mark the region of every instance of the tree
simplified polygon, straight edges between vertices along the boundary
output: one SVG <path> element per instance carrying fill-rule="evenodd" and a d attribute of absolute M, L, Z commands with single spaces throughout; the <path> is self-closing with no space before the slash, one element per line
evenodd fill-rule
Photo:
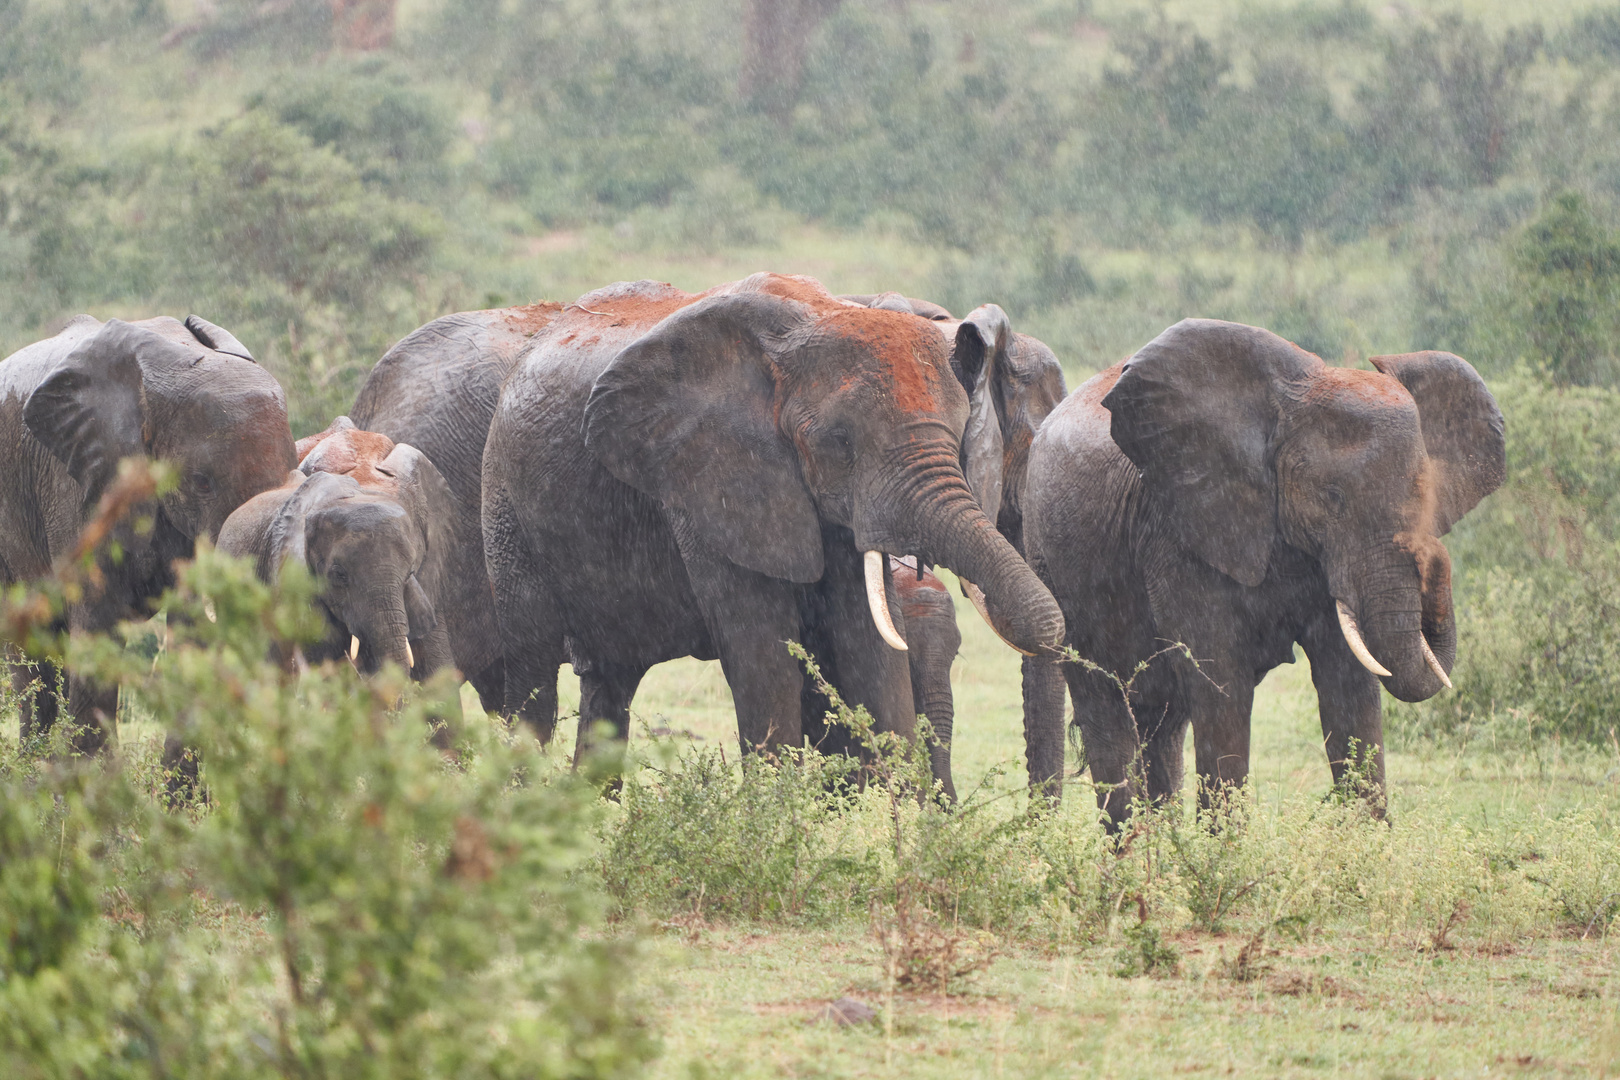
<path fill-rule="evenodd" d="M 740 84 L 741 95 L 766 112 L 784 118 L 796 102 L 810 39 L 820 24 L 838 8 L 841 0 L 749 0 L 744 22 L 745 48 Z"/>

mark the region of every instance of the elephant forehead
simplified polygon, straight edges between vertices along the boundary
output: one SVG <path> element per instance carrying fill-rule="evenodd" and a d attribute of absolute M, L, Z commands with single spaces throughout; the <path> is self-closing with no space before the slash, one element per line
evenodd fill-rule
<path fill-rule="evenodd" d="M 943 339 L 930 323 L 910 315 L 879 310 L 857 308 L 840 310 L 818 320 L 810 344 L 818 355 L 830 347 L 856 349 L 862 362 L 843 373 L 848 381 L 871 379 L 888 392 L 899 407 L 908 413 L 939 412 L 946 403 L 949 385 L 956 385 Z"/>
<path fill-rule="evenodd" d="M 1309 403 L 1346 408 L 1358 408 L 1407 412 L 1416 415 L 1416 403 L 1404 386 L 1396 379 L 1378 372 L 1358 369 L 1325 367 L 1316 379 L 1312 380 L 1304 399 Z"/>
<path fill-rule="evenodd" d="M 377 472 L 376 467 L 394 448 L 394 441 L 380 433 L 358 430 L 344 430 L 324 439 L 310 450 L 301 463 L 301 469 L 308 474 L 318 471 L 352 476 L 362 484 L 391 484 L 391 478 Z"/>

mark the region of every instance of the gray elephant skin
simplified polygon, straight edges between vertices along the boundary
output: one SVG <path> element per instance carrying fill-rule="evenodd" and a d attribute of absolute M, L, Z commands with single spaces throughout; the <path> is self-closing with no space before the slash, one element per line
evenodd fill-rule
<path fill-rule="evenodd" d="M 841 302 L 809 279 L 762 274 L 694 296 L 653 282 L 625 283 L 589 294 L 549 318 L 502 389 L 484 453 L 483 514 L 485 546 L 503 644 L 506 706 L 548 739 L 555 723 L 557 666 L 571 659 L 582 680 L 581 721 L 608 720 L 623 736 L 633 691 L 650 665 L 685 655 L 719 659 L 733 694 L 742 744 L 749 749 L 799 746 L 818 717 L 806 707 L 802 672 L 783 644 L 800 640 L 816 654 L 849 701 L 866 705 L 882 729 L 910 733 L 914 705 L 905 653 L 893 646 L 905 630 L 884 552 L 919 555 L 979 584 L 1005 638 L 1030 652 L 1055 645 L 1063 633 L 1056 603 L 982 510 L 963 473 L 964 433 L 981 370 L 965 367 L 938 329 L 917 315 Z"/>
<path fill-rule="evenodd" d="M 948 803 L 958 801 L 951 769 L 952 742 L 954 735 L 954 698 L 950 681 L 951 669 L 961 645 L 961 634 L 956 620 L 955 605 L 946 585 L 932 572 L 914 565 L 915 560 L 902 561 L 895 559 L 890 562 L 900 609 L 904 619 L 914 712 L 927 718 L 932 735 L 929 747 L 931 773 Z"/>
<path fill-rule="evenodd" d="M 325 432 L 299 442 L 300 464 L 281 487 L 261 494 L 231 514 L 220 534 L 219 548 L 227 553 L 254 559 L 259 577 L 269 582 L 289 559 L 304 565 L 322 581 L 319 603 L 330 629 L 326 639 L 305 653 L 314 662 L 348 656 L 362 673 L 373 673 L 387 660 L 421 680 L 455 663 L 447 627 L 437 613 L 448 595 L 465 585 L 452 578 L 454 496 L 433 463 L 416 448 L 356 428 L 348 417 L 339 417 Z"/>
<path fill-rule="evenodd" d="M 99 555 L 105 586 L 66 611 L 65 624 L 71 631 L 109 631 L 120 620 L 150 615 L 147 605 L 173 583 L 172 562 L 193 555 L 196 538 L 215 536 L 229 514 L 251 497 L 279 484 L 296 461 L 283 390 L 230 333 L 194 315 L 182 321 L 164 317 L 131 323 L 79 315 L 54 337 L 23 348 L 0 363 L 0 581 L 6 584 L 43 577 L 70 551 L 125 457 L 147 457 L 171 462 L 178 470 L 178 487 L 154 501 L 151 531 L 137 533 L 127 521 L 113 532 L 124 553 L 120 562 Z M 99 687 L 70 674 L 67 683 L 76 746 L 89 752 L 102 746 L 116 715 L 117 687 Z M 23 709 L 23 735 L 51 727 L 57 717 L 54 670 L 19 665 L 12 678 L 19 687 L 40 676 L 47 686 Z"/>
<path fill-rule="evenodd" d="M 540 303 L 518 307 L 456 313 L 431 321 L 399 341 L 378 361 L 359 392 L 349 417 L 360 427 L 417 448 L 437 467 L 454 497 L 448 577 L 459 584 L 450 594 L 441 598 L 436 610 L 449 635 L 456 665 L 475 688 L 486 711 L 495 714 L 505 708 L 504 671 L 493 597 L 485 567 L 481 519 L 482 462 L 487 434 L 504 383 L 533 338 L 562 309 L 560 304 Z"/>
<path fill-rule="evenodd" d="M 978 371 L 963 447 L 978 447 L 971 462 L 964 451 L 963 472 L 982 507 L 992 508 L 996 528 L 1022 556 L 1024 552 L 1024 503 L 1030 450 L 1037 430 L 1068 394 L 1062 369 L 1052 349 L 1034 337 L 1012 330 L 1007 314 L 996 304 L 984 304 L 959 321 L 939 304 L 891 293 L 847 296 L 843 299 L 882 309 L 909 312 L 930 320 L 949 342 L 961 368 Z M 954 798 L 949 741 L 954 728 L 953 698 L 949 682 L 950 659 L 938 660 L 947 647 L 953 659 L 960 641 L 953 607 L 941 606 L 931 588 L 915 588 L 901 594 L 909 628 L 919 621 L 920 643 L 912 643 L 911 673 L 917 710 L 927 715 L 937 735 L 932 754 L 935 777 Z M 1031 785 L 1048 794 L 1060 787 L 1065 748 L 1062 715 L 1044 718 L 1045 727 L 1025 725 L 1026 761 Z M 1025 679 L 1029 677 L 1031 659 L 1025 657 Z"/>
<path fill-rule="evenodd" d="M 1448 684 L 1457 644 L 1447 552 L 1439 539 L 1504 478 L 1504 429 L 1500 410 L 1475 370 L 1460 358 L 1440 351 L 1372 358 L 1375 371 L 1335 368 L 1262 328 L 1202 319 L 1178 322 L 1127 360 L 1083 384 L 1041 427 L 1030 457 L 1026 533 L 1031 561 L 1063 606 L 1069 646 L 1122 680 L 1174 642 L 1189 646 L 1199 670 L 1172 648 L 1137 677 L 1128 701 L 1107 678 L 1074 665 L 1039 662 L 1026 686 L 1026 709 L 1040 725 L 1062 715 L 1065 674 L 1101 808 L 1117 826 L 1135 795 L 1160 800 L 1181 789 L 1185 727 L 1191 722 L 1202 798 L 1248 777 L 1253 689 L 1268 670 L 1293 660 L 1296 641 L 1310 661 L 1329 761 L 1336 781 L 1355 766 L 1375 809 L 1381 805 L 1383 773 L 1380 685 L 1405 702 L 1427 699 Z"/>

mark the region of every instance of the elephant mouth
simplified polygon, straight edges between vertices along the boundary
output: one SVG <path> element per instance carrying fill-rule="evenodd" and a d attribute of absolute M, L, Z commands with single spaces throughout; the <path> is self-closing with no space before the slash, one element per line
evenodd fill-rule
<path fill-rule="evenodd" d="M 1369 672 L 1381 678 L 1392 678 L 1394 673 L 1378 661 L 1367 644 L 1362 634 L 1354 612 L 1344 600 L 1335 598 L 1335 603 L 1340 628 L 1353 655 Z M 1452 689 L 1453 685 L 1447 672 L 1436 654 L 1430 641 L 1431 631 L 1426 619 L 1418 634 L 1418 643 L 1424 664 L 1438 679 L 1446 689 Z"/>

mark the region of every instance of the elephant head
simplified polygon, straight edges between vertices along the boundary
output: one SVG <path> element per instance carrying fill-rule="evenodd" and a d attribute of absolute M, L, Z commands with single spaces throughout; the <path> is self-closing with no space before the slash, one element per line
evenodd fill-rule
<path fill-rule="evenodd" d="M 333 630 L 328 650 L 333 656 L 344 650 L 363 672 L 374 672 L 386 659 L 423 678 L 447 659 L 437 651 L 421 647 L 440 622 L 433 599 L 439 594 L 449 553 L 452 498 L 447 484 L 423 454 L 406 444 L 396 444 L 381 461 L 365 461 L 343 473 L 312 471 L 282 509 L 272 528 L 271 547 L 277 560 L 298 559 L 323 581 L 321 602 Z"/>
<path fill-rule="evenodd" d="M 1231 323 L 1189 319 L 1168 329 L 1129 360 L 1102 403 L 1111 413 L 1112 439 L 1138 469 L 1183 549 L 1245 586 L 1260 586 L 1279 541 L 1306 553 L 1320 563 L 1350 649 L 1393 695 L 1408 702 L 1428 698 L 1447 685 L 1457 646 L 1450 591 L 1450 560 L 1438 537 L 1502 482 L 1505 466 L 1504 419 L 1475 369 L 1455 355 L 1436 351 L 1372 359 L 1376 372 L 1335 368 L 1266 330 Z"/>
<path fill-rule="evenodd" d="M 102 325 L 86 316 L 63 332 L 78 338 L 68 355 L 35 387 L 24 408 L 24 420 L 31 433 L 60 461 L 83 491 L 83 510 L 94 507 L 125 457 L 149 457 L 170 462 L 178 469 L 178 486 L 159 498 L 162 519 L 186 539 L 215 535 L 231 512 L 253 496 L 279 486 L 296 461 L 282 388 L 228 332 L 193 315 L 184 322 L 159 318 L 135 325 L 114 319 Z"/>
<path fill-rule="evenodd" d="M 962 471 L 963 433 L 969 422 L 969 392 L 980 372 L 954 368 L 948 342 L 930 322 L 909 313 L 863 307 L 830 296 L 808 279 L 759 275 L 676 311 L 622 351 L 595 381 L 583 423 L 588 448 L 616 477 L 661 501 L 690 533 L 739 566 L 791 582 L 815 582 L 823 576 L 823 526 L 843 527 L 865 555 L 869 599 L 877 626 L 893 646 L 904 647 L 887 611 L 884 552 L 920 555 L 980 584 L 1009 641 L 1029 651 L 1058 644 L 1063 622 L 1054 600 L 981 509 Z"/>

